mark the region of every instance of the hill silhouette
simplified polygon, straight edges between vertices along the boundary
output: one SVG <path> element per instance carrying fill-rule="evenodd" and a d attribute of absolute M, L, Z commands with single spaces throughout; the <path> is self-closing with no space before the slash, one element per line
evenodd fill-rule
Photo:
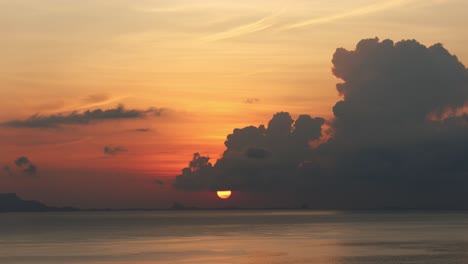
<path fill-rule="evenodd" d="M 70 207 L 51 207 L 41 203 L 37 201 L 29 200 L 24 200 L 20 198 L 14 193 L 0 193 L 0 212 L 37 212 L 60 211 L 77 211 L 78 209 Z"/>

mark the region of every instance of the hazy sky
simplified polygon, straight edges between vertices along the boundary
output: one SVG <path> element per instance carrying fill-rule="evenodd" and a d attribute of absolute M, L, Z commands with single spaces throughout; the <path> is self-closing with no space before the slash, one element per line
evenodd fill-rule
<path fill-rule="evenodd" d="M 464 64 L 468 64 L 468 36 L 466 32 L 468 4 L 466 0 L 339 0 L 325 1 L 303 0 L 260 0 L 238 1 L 216 0 L 112 0 L 40 0 L 0 0 L 0 123 L 26 119 L 34 115 L 43 116 L 54 115 L 57 120 L 75 111 L 78 115 L 87 110 L 116 110 L 118 114 L 127 114 L 126 110 L 115 108 L 122 103 L 129 110 L 135 109 L 141 118 L 118 118 L 97 113 L 75 118 L 85 118 L 86 124 L 77 122 L 47 127 L 0 126 L 0 137 L 0 192 L 16 192 L 25 198 L 38 199 L 52 205 L 70 205 L 86 207 L 150 207 L 167 206 L 176 200 L 197 205 L 224 205 L 210 193 L 196 193 L 172 190 L 170 184 L 196 151 L 216 159 L 222 156 L 226 136 L 235 128 L 268 123 L 272 115 L 280 111 L 287 111 L 295 118 L 304 113 L 329 119 L 333 117 L 332 107 L 341 99 L 334 85 L 340 81 L 331 72 L 333 54 L 338 47 L 353 49 L 361 39 L 378 37 L 391 40 L 414 39 L 427 46 L 441 43 Z M 28 162 L 17 166 L 14 161 L 21 157 L 28 157 Z M 23 172 L 31 163 L 34 167 L 33 175 Z M 235 198 L 239 204 L 248 200 L 246 195 Z"/>

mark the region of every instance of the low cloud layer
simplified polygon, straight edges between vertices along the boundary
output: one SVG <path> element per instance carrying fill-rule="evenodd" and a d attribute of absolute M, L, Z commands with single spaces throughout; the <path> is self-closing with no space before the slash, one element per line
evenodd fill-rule
<path fill-rule="evenodd" d="M 103 109 L 88 110 L 83 112 L 75 112 L 64 114 L 41 115 L 37 114 L 30 117 L 24 120 L 13 120 L 0 124 L 7 127 L 26 128 L 53 128 L 65 125 L 88 125 L 94 122 L 109 120 L 130 119 L 136 119 L 148 116 L 161 116 L 165 109 L 157 108 L 150 108 L 146 110 L 131 109 L 127 109 L 122 105 L 120 105 L 115 108 L 107 109 L 103 110 Z"/>
<path fill-rule="evenodd" d="M 336 86 L 343 99 L 333 107 L 335 118 L 328 121 L 333 136 L 316 148 L 310 148 L 311 142 L 321 139 L 324 119 L 301 115 L 294 121 L 288 113 L 281 112 L 275 115 L 267 126 L 239 128 L 226 137 L 226 150 L 221 158 L 211 164 L 209 158 L 196 153 L 189 165 L 178 175 L 174 184 L 174 188 L 188 190 L 207 190 L 228 189 L 252 192 L 275 192 L 287 193 L 299 203 L 307 202 L 318 208 L 371 208 L 375 207 L 468 208 L 468 115 L 462 112 L 468 101 L 468 70 L 460 61 L 440 44 L 427 47 L 414 40 L 403 41 L 395 43 L 390 40 L 367 39 L 359 42 L 354 50 L 337 49 L 333 57 L 333 74 L 343 81 Z"/>

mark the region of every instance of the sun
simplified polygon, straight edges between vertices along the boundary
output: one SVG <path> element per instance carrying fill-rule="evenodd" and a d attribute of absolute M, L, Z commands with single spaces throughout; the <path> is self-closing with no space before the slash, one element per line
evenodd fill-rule
<path fill-rule="evenodd" d="M 217 194 L 219 198 L 225 200 L 223 199 L 228 199 L 231 195 L 232 194 L 231 190 L 221 190 L 217 191 Z"/>

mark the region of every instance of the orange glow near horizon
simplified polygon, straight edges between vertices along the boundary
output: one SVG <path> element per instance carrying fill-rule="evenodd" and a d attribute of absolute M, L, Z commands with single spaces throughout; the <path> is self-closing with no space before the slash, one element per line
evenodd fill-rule
<path fill-rule="evenodd" d="M 344 98 L 337 93 L 336 84 L 344 81 L 332 75 L 333 57 L 338 47 L 352 50 L 361 39 L 377 37 L 391 40 L 415 39 L 427 46 L 441 43 L 464 64 L 468 66 L 468 35 L 463 25 L 468 24 L 468 0 L 429 1 L 417 0 L 340 0 L 327 2 L 302 0 L 288 2 L 267 0 L 237 1 L 220 0 L 108 1 L 88 1 L 25 0 L 21 1 L 0 1 L 0 99 L 0 192 L 16 192 L 23 197 L 57 206 L 74 205 L 85 208 L 167 208 L 175 202 L 202 207 L 219 206 L 213 192 L 236 205 L 250 193 L 235 194 L 233 190 L 206 190 L 200 194 L 179 190 L 172 185 L 197 152 L 209 158 L 214 166 L 226 149 L 225 142 L 234 129 L 268 124 L 275 113 L 285 111 L 294 119 L 303 114 L 326 119 L 322 138 L 309 144 L 314 149 L 332 136 L 328 122 L 334 118 L 333 106 Z M 138 112 L 116 118 L 112 116 L 90 120 L 75 116 L 90 111 L 118 110 L 119 105 Z M 14 161 L 25 156 L 37 169 L 37 177 L 29 177 Z M 41 127 L 36 121 L 46 118 L 52 122 Z M 35 122 L 23 126 L 13 125 L 29 119 Z M 106 147 L 124 151 L 105 152 Z M 435 30 L 445 34 L 431 34 Z M 62 117 L 71 115 L 70 120 Z"/>
<path fill-rule="evenodd" d="M 224 200 L 230 198 L 230 197 L 232 193 L 232 191 L 230 190 L 219 190 L 221 191 L 217 191 L 217 195 L 219 198 Z"/>

